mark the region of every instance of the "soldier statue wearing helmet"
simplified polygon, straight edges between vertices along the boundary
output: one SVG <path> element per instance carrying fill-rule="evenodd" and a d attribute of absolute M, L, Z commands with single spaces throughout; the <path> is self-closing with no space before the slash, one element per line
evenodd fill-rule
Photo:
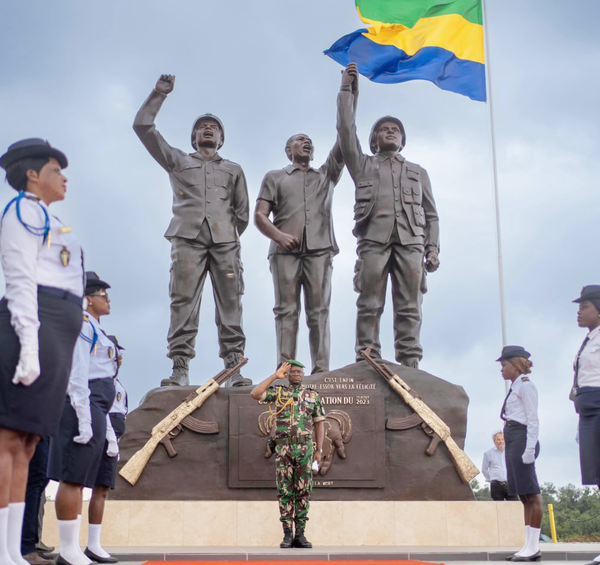
<path fill-rule="evenodd" d="M 373 157 L 363 153 L 356 133 L 354 92 L 358 84 L 358 70 L 353 62 L 343 73 L 341 90 L 338 95 L 338 134 L 344 160 L 356 186 L 356 201 L 354 211 L 355 226 L 353 233 L 358 240 L 354 285 L 359 295 L 357 302 L 356 349 L 357 360 L 363 360 L 359 351 L 371 347 L 375 356 L 382 356 L 379 336 L 380 319 L 384 308 L 388 277 L 391 278 L 394 316 L 394 340 L 396 360 L 406 366 L 417 368 L 423 354 L 420 342 L 421 306 L 426 287 L 425 273 L 436 271 L 439 266 L 439 221 L 428 175 L 425 169 L 404 159 L 399 152 L 404 148 L 406 137 L 401 121 L 391 116 L 385 116 L 376 122 L 371 131 L 369 142 Z"/>
<path fill-rule="evenodd" d="M 224 145 L 225 133 L 222 121 L 212 114 L 204 114 L 197 118 L 192 128 L 191 143 L 196 152 L 190 154 L 170 146 L 156 128 L 154 120 L 168 94 L 173 91 L 175 79 L 174 75 L 161 75 L 153 91 L 137 113 L 133 126 L 134 130 L 150 154 L 168 174 L 173 193 L 173 218 L 164 236 L 171 242 L 171 256 L 172 260 L 170 285 L 171 311 L 168 339 L 168 356 L 173 362 L 173 374 L 161 382 L 161 386 L 189 384 L 188 368 L 190 360 L 195 357 L 195 342 L 198 329 L 200 301 L 206 276 L 210 275 L 214 292 L 220 353 L 227 368 L 237 365 L 239 353 L 244 353 L 245 339 L 242 324 L 243 271 L 240 254 L 240 237 L 249 223 L 249 203 L 245 177 L 240 165 L 219 157 L 218 150 Z M 231 378 L 230 386 L 253 384 L 238 374 Z"/>

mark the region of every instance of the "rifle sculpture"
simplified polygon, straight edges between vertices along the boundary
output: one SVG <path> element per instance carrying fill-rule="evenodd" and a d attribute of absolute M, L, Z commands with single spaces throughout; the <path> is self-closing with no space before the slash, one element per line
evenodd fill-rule
<path fill-rule="evenodd" d="M 409 386 L 386 365 L 377 363 L 370 356 L 371 348 L 361 351 L 363 358 L 387 381 L 390 386 L 415 412 L 441 439 L 446 445 L 460 477 L 465 483 L 469 483 L 480 472 L 469 458 L 458 446 L 451 436 L 451 430 L 417 395 Z"/>
<path fill-rule="evenodd" d="M 135 453 L 118 473 L 132 485 L 135 485 L 159 443 L 168 438 L 170 433 L 181 424 L 183 420 L 196 410 L 213 394 L 219 389 L 220 385 L 241 369 L 249 360 L 239 353 L 240 360 L 236 366 L 222 371 L 212 379 L 188 395 L 184 401 L 152 429 L 151 436 L 143 448 Z"/>

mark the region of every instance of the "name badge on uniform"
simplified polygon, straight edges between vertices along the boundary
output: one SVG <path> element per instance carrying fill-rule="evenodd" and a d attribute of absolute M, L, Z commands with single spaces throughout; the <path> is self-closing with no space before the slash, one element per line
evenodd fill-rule
<path fill-rule="evenodd" d="M 112 359 L 114 355 L 114 351 L 112 347 L 109 347 L 108 351 L 108 355 L 109 359 Z"/>
<path fill-rule="evenodd" d="M 117 402 L 121 402 L 122 396 L 121 392 L 118 392 L 116 396 L 116 398 Z"/>

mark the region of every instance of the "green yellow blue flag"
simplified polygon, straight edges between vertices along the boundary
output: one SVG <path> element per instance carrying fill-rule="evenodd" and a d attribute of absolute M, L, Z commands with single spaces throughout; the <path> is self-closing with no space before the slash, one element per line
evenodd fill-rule
<path fill-rule="evenodd" d="M 412 80 L 429 80 L 442 89 L 462 94 L 474 100 L 486 101 L 486 94 L 482 0 L 355 0 L 357 11 L 362 21 L 372 27 L 358 30 L 339 39 L 324 53 L 345 67 L 352 62 L 356 63 L 360 73 L 376 83 L 397 83 Z"/>

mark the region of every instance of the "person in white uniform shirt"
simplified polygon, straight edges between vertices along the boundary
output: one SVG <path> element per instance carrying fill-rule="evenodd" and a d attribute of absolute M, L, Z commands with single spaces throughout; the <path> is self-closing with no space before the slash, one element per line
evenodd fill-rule
<path fill-rule="evenodd" d="M 102 548 L 100 541 L 100 533 L 108 491 L 115 488 L 118 458 L 111 456 L 107 438 L 107 441 L 98 472 L 89 505 L 89 530 L 88 545 L 84 553 L 94 561 L 101 563 L 114 563 L 118 561 Z M 109 413 L 110 422 L 118 442 L 125 432 L 126 426 L 125 422 L 128 411 L 128 401 L 125 389 L 117 377 L 122 361 L 122 352 L 124 348 L 120 346 L 117 337 L 109 334 L 108 338 L 115 344 L 118 358 L 117 365 L 117 374 L 114 379 L 115 389 L 115 398 Z"/>
<path fill-rule="evenodd" d="M 69 381 L 68 394 L 63 402 L 64 406 L 58 435 L 51 439 L 48 469 L 48 477 L 59 482 L 55 505 L 60 539 L 60 549 L 56 565 L 89 565 L 93 561 L 79 547 L 79 535 L 84 487 L 94 488 L 105 445 L 109 456 L 114 457 L 118 456 L 118 444 L 108 415 L 115 396 L 114 378 L 118 367 L 118 357 L 115 345 L 102 330 L 99 321 L 101 317 L 110 313 L 110 301 L 106 292 L 110 285 L 100 279 L 95 272 L 87 272 L 85 295 L 88 303 L 82 329 L 73 353 L 73 365 Z M 90 525 L 90 535 L 94 541 L 96 535 L 99 545 L 100 525 L 95 529 Z"/>
<path fill-rule="evenodd" d="M 501 430 L 494 433 L 492 437 L 495 447 L 484 453 L 482 468 L 482 473 L 485 477 L 486 481 L 490 483 L 490 493 L 493 500 L 498 501 L 515 501 L 519 500 L 517 496 L 508 494 L 508 487 L 505 456 L 505 444 L 503 432 Z"/>
<path fill-rule="evenodd" d="M 577 318 L 579 327 L 585 328 L 589 331 L 578 352 L 574 362 L 574 381 L 570 397 L 574 401 L 576 410 L 579 415 L 578 438 L 579 443 L 581 472 L 583 485 L 600 485 L 600 285 L 588 285 L 583 288 L 580 297 L 572 302 L 579 303 Z M 600 563 L 600 554 L 594 560 L 593 564 Z"/>
<path fill-rule="evenodd" d="M 66 179 L 61 172 L 68 164 L 66 156 L 46 141 L 35 138 L 15 142 L 0 159 L 0 167 L 6 170 L 6 180 L 19 194 L 5 207 L 0 220 L 0 257 L 6 284 L 6 293 L 0 302 L 0 565 L 28 565 L 21 555 L 21 540 L 29 462 L 41 437 L 57 433 L 70 373 L 74 346 L 81 328 L 84 279 L 83 256 L 81 248 L 72 231 L 49 212 L 49 205 L 66 197 Z"/>
<path fill-rule="evenodd" d="M 507 470 L 508 490 L 509 495 L 518 495 L 524 506 L 526 533 L 526 541 L 524 547 L 515 554 L 506 558 L 512 561 L 536 561 L 541 559 L 541 553 L 539 549 L 539 542 L 543 512 L 543 504 L 535 468 L 535 461 L 539 454 L 539 443 L 538 394 L 537 389 L 528 376 L 531 372 L 532 363 L 529 359 L 530 353 L 520 346 L 505 346 L 500 357 L 497 361 L 501 363 L 501 372 L 504 379 L 512 383 L 502 406 L 500 417 L 505 421 L 504 434 L 506 447 L 505 456 Z"/>

